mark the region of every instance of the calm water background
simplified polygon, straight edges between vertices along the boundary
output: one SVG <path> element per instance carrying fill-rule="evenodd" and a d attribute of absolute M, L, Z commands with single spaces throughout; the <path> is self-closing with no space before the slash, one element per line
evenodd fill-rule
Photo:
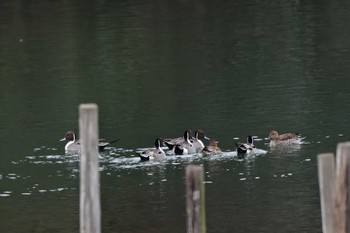
<path fill-rule="evenodd" d="M 0 232 L 79 232 L 79 165 L 77 160 L 63 157 L 63 145 L 59 141 L 67 130 L 78 130 L 78 104 L 88 102 L 98 103 L 100 112 L 100 135 L 108 139 L 121 138 L 115 147 L 105 153 L 101 165 L 102 232 L 186 232 L 184 169 L 187 164 L 201 164 L 205 170 L 208 232 L 321 232 L 319 197 L 317 178 L 316 155 L 322 152 L 334 152 L 338 142 L 350 140 L 349 118 L 350 88 L 350 3 L 346 1 L 286 1 L 14 1 L 0 1 L 0 134 L 2 145 L 0 149 Z M 257 147 L 269 151 L 266 155 L 247 160 L 240 161 L 231 156 L 220 158 L 195 158 L 172 159 L 163 164 L 139 164 L 135 154 L 135 148 L 152 146 L 155 136 L 170 137 L 180 136 L 186 128 L 203 128 L 208 136 L 220 140 L 220 147 L 229 152 L 234 149 L 234 136 L 242 142 L 249 133 L 264 139 L 273 128 L 281 132 L 300 132 L 307 137 L 308 144 L 294 150 L 272 151 L 266 146 L 265 141 L 256 142 Z"/>

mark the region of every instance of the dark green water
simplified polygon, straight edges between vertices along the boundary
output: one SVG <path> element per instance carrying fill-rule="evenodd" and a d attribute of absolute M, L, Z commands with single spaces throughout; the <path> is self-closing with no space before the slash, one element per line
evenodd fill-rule
<path fill-rule="evenodd" d="M 200 164 L 205 168 L 207 224 L 208 232 L 321 232 L 321 225 L 316 160 L 316 154 L 323 152 L 334 152 L 337 143 L 350 140 L 349 120 L 350 116 L 350 41 L 350 3 L 343 1 L 286 1 L 220 1 L 161 1 L 157 2 L 135 1 L 1 1 L 0 6 L 0 136 L 2 144 L 0 152 L 0 232 L 77 232 L 79 228 L 79 165 L 76 160 L 62 157 L 64 145 L 59 142 L 67 130 L 78 130 L 78 107 L 79 103 L 94 102 L 99 105 L 100 136 L 108 139 L 121 138 L 112 150 L 105 152 L 101 164 L 102 232 L 186 232 L 184 169 L 187 164 Z M 219 146 L 228 153 L 222 158 L 195 158 L 170 159 L 164 164 L 139 164 L 135 154 L 136 148 L 153 146 L 155 137 L 178 137 L 188 128 L 205 130 L 206 134 L 220 141 Z M 282 132 L 301 132 L 309 143 L 295 150 L 271 151 L 264 140 L 256 142 L 257 147 L 267 150 L 268 154 L 248 160 L 240 161 L 229 155 L 235 148 L 233 138 L 238 137 L 241 142 L 249 133 L 264 139 L 272 129 Z"/>

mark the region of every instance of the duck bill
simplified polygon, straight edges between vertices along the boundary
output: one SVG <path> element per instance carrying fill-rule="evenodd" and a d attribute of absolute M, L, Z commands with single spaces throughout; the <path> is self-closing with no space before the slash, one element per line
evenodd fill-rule
<path fill-rule="evenodd" d="M 204 135 L 204 139 L 208 140 L 209 142 L 210 138 L 206 136 L 205 136 Z"/>
<path fill-rule="evenodd" d="M 60 139 L 60 141 L 65 141 L 66 139 L 67 138 L 64 138 Z"/>

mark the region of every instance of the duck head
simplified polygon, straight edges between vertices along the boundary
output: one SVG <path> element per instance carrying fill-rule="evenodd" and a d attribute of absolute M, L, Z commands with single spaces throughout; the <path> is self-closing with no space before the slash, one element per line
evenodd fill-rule
<path fill-rule="evenodd" d="M 69 131 L 64 135 L 66 136 L 59 141 L 71 141 L 75 142 L 76 140 L 76 135 L 73 131 Z"/>
<path fill-rule="evenodd" d="M 269 134 L 269 139 L 271 140 L 278 139 L 279 135 L 277 131 L 271 131 Z"/>

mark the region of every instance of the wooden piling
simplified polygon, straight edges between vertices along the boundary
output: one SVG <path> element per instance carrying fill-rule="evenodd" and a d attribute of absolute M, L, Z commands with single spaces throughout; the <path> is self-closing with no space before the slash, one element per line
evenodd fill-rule
<path fill-rule="evenodd" d="M 335 210 L 334 221 L 334 233 L 350 233 L 350 189 L 349 191 L 350 186 L 349 181 L 350 181 L 349 177 L 350 173 L 350 142 L 346 142 L 344 143 L 340 143 L 337 145 L 336 160 L 336 171 L 335 178 L 336 176 L 335 189 L 335 202 L 334 206 Z"/>
<path fill-rule="evenodd" d="M 98 108 L 96 104 L 81 104 L 79 107 L 79 128 L 81 144 L 80 169 L 80 233 L 101 233 L 101 218 L 100 195 L 99 181 L 98 138 Z"/>
<path fill-rule="evenodd" d="M 322 221 L 322 225 L 323 233 L 333 233 L 334 221 L 333 219 L 334 215 L 334 194 L 335 172 L 335 161 L 334 163 L 335 158 L 333 153 L 326 153 L 317 155 L 318 165 L 318 171 L 319 185 L 321 204 Z"/>
<path fill-rule="evenodd" d="M 186 180 L 187 216 L 187 233 L 206 233 L 205 200 L 205 195 L 204 182 L 203 184 L 204 179 L 203 168 L 199 166 L 191 165 L 186 166 Z"/>

